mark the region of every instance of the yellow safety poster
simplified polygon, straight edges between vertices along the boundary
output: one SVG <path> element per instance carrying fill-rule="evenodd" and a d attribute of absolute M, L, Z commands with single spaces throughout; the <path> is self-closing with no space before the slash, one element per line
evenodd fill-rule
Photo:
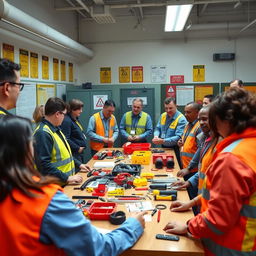
<path fill-rule="evenodd" d="M 36 53 L 30 52 L 30 77 L 33 78 L 38 78 L 38 54 Z"/>
<path fill-rule="evenodd" d="M 73 82 L 73 63 L 69 63 L 68 65 L 69 77 L 69 82 Z"/>
<path fill-rule="evenodd" d="M 53 58 L 53 79 L 55 80 L 59 80 L 59 60 L 57 58 Z"/>
<path fill-rule="evenodd" d="M 55 85 L 53 84 L 37 84 L 37 105 L 45 105 L 45 104 L 50 97 L 55 97 Z"/>
<path fill-rule="evenodd" d="M 111 67 L 103 67 L 101 68 L 100 69 L 100 83 L 111 83 Z"/>
<path fill-rule="evenodd" d="M 133 66 L 132 69 L 132 82 L 143 82 L 143 67 L 141 66 Z"/>
<path fill-rule="evenodd" d="M 193 82 L 204 82 L 205 80 L 205 65 L 193 65 Z"/>
<path fill-rule="evenodd" d="M 122 66 L 124 67 L 119 67 L 119 83 L 130 83 L 130 67 L 128 66 Z"/>
<path fill-rule="evenodd" d="M 60 64 L 61 62 L 61 81 L 66 81 L 66 68 L 65 61 L 61 60 Z"/>
<path fill-rule="evenodd" d="M 47 56 L 42 56 L 42 79 L 47 79 L 48 81 L 49 77 L 49 57 Z"/>
<path fill-rule="evenodd" d="M 200 104 L 202 104 L 204 96 L 206 95 L 213 94 L 213 86 L 211 85 L 198 85 L 196 86 L 195 87 L 195 102 L 196 102 Z"/>
<path fill-rule="evenodd" d="M 3 43 L 3 47 L 2 50 L 3 54 L 3 58 L 9 59 L 10 60 L 14 62 L 14 46 L 12 45 L 7 44 Z"/>
<path fill-rule="evenodd" d="M 21 68 L 20 73 L 21 77 L 29 77 L 29 53 L 28 51 L 23 49 L 19 49 L 19 57 Z"/>

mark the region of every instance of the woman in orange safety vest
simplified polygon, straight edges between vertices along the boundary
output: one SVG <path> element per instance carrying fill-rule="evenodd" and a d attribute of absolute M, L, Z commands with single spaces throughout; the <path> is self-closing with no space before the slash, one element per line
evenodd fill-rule
<path fill-rule="evenodd" d="M 212 103 L 209 114 L 210 125 L 215 134 L 223 137 L 223 140 L 217 144 L 213 162 L 207 170 L 202 189 L 201 209 L 201 213 L 191 219 L 185 224 L 169 222 L 164 229 L 167 233 L 184 234 L 188 234 L 196 238 L 200 238 L 203 243 L 206 256 L 222 256 L 233 255 L 237 256 L 248 255 L 256 255 L 256 150 L 256 95 L 240 88 L 232 88 L 221 95 Z"/>
<path fill-rule="evenodd" d="M 43 176 L 34 168 L 32 134 L 31 123 L 26 119 L 14 116 L 2 115 L 0 119 L 0 218 L 0 231 L 1 229 L 0 241 L 1 255 L 52 256 L 64 255 L 105 256 L 113 256 L 118 255 L 133 245 L 139 238 L 143 232 L 145 225 L 145 221 L 143 217 L 145 212 L 139 213 L 128 219 L 118 228 L 104 235 L 98 232 L 83 215 L 82 211 L 78 210 L 63 192 L 62 188 L 54 183 L 59 182 L 56 177 Z"/>

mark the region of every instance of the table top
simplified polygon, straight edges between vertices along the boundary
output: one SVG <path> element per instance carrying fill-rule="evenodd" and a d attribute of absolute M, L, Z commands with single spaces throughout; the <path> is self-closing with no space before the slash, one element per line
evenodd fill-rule
<path fill-rule="evenodd" d="M 200 256 L 204 254 L 201 242 L 199 240 L 184 236 L 181 236 L 179 241 L 160 240 L 155 238 L 155 234 L 167 234 L 162 230 L 169 221 L 176 221 L 185 222 L 194 216 L 192 210 L 184 212 L 171 212 L 169 209 L 171 201 L 152 201 L 152 205 L 160 204 L 164 204 L 168 207 L 164 210 L 161 210 L 161 218 L 159 222 L 157 222 L 157 213 L 152 217 L 152 221 L 146 222 L 146 226 L 143 234 L 136 244 L 130 249 L 120 255 L 125 256 L 135 255 L 142 256 L 151 256 L 155 255 L 162 256 L 168 255 L 191 256 Z M 178 170 L 179 170 L 175 155 L 172 150 L 165 150 L 174 156 L 175 162 L 174 168 L 172 172 L 166 172 L 165 168 L 155 171 L 151 171 L 155 169 L 152 162 L 148 165 L 142 165 L 142 172 L 151 172 L 155 174 L 169 174 L 175 177 Z M 64 192 L 72 199 L 72 195 L 91 195 L 84 190 L 74 190 L 74 187 L 81 187 L 79 186 L 69 185 L 64 188 Z M 91 223 L 97 227 L 112 230 L 118 227 L 113 225 L 108 221 L 95 220 Z M 187 191 L 178 191 L 177 199 L 183 201 L 188 201 L 189 199 Z M 118 204 L 117 210 L 121 210 L 126 212 L 126 216 L 129 217 L 131 213 L 128 213 L 124 204 Z M 128 195 L 132 193 L 140 193 L 147 194 L 147 191 L 136 191 L 133 189 L 129 189 L 124 192 Z M 125 160 L 118 163 L 131 163 L 130 157 L 125 156 Z M 87 163 L 91 168 L 95 162 L 100 160 L 91 160 Z M 86 173 L 81 173 L 85 181 L 87 177 Z M 114 161 L 112 160 L 101 160 L 102 161 Z M 150 210 L 148 214 L 151 214 Z"/>

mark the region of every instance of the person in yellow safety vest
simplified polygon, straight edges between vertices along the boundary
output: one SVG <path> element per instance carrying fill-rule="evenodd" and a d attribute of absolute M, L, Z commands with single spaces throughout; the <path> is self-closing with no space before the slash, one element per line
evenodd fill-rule
<path fill-rule="evenodd" d="M 256 95 L 250 92 L 240 88 L 231 88 L 218 97 L 211 105 L 209 115 L 210 126 L 216 136 L 221 135 L 224 139 L 217 144 L 213 162 L 207 169 L 203 185 L 201 201 L 201 213 L 191 219 L 186 224 L 170 221 L 164 229 L 167 233 L 182 234 L 188 234 L 195 238 L 201 238 L 204 247 L 206 256 L 221 256 L 234 255 L 238 256 L 249 255 L 256 255 L 256 157 Z"/>
<path fill-rule="evenodd" d="M 11 115 L 8 111 L 9 110 L 16 107 L 16 104 L 18 97 L 24 86 L 24 84 L 20 82 L 20 70 L 21 66 L 7 59 L 1 58 L 0 61 L 0 115 Z"/>
<path fill-rule="evenodd" d="M 150 115 L 142 111 L 143 107 L 143 100 L 139 98 L 135 98 L 132 102 L 132 111 L 126 112 L 123 116 L 120 123 L 120 130 L 121 136 L 126 140 L 124 141 L 135 142 L 147 142 L 147 138 L 153 133 L 153 128 L 152 121 Z"/>
<path fill-rule="evenodd" d="M 180 153 L 179 148 L 177 144 L 180 138 L 181 139 L 184 128 L 187 123 L 186 119 L 182 113 L 177 110 L 176 102 L 174 98 L 170 97 L 167 97 L 164 102 L 165 112 L 161 114 L 154 132 L 154 137 L 152 141 L 152 143 L 157 144 L 155 145 L 160 145 L 165 148 L 170 148 L 174 149 L 176 157 L 180 167 L 182 166 L 180 157 Z"/>
<path fill-rule="evenodd" d="M 178 177 L 183 177 L 185 181 L 187 180 L 197 172 L 198 168 L 199 159 L 200 151 L 199 144 L 200 142 L 197 137 L 201 132 L 200 125 L 198 119 L 198 114 L 201 108 L 201 105 L 195 102 L 191 102 L 186 105 L 184 110 L 186 119 L 187 119 L 188 123 L 185 128 L 183 132 L 182 137 L 178 142 L 179 148 L 180 146 L 182 165 L 183 169 L 179 170 L 177 174 Z M 188 191 L 191 199 L 197 195 L 197 191 Z"/>
<path fill-rule="evenodd" d="M 113 147 L 114 143 L 118 136 L 119 131 L 118 128 L 116 120 L 113 114 L 115 110 L 115 106 L 116 106 L 113 100 L 106 100 L 103 107 L 102 111 L 96 113 L 90 117 L 86 135 L 90 139 L 90 143 L 91 151 L 92 156 L 100 150 L 100 149 L 105 148 L 109 148 Z"/>
<path fill-rule="evenodd" d="M 34 143 L 35 151 L 35 159 L 36 165 L 39 171 L 44 175 L 50 175 L 55 176 L 59 178 L 63 184 L 78 184 L 82 182 L 82 176 L 75 173 L 75 164 L 77 160 L 74 161 L 71 150 L 69 144 L 66 139 L 65 135 L 61 131 L 60 126 L 62 123 L 67 110 L 66 109 L 66 104 L 63 100 L 56 97 L 51 97 L 53 98 L 49 98 L 45 105 L 45 116 L 42 121 L 35 130 L 34 134 L 35 144 Z M 87 172 L 88 171 L 87 167 L 79 162 L 79 170 L 83 172 Z"/>

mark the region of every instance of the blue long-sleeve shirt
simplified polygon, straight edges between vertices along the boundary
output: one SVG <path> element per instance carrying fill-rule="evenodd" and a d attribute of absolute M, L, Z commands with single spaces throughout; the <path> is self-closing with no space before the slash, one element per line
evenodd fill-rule
<path fill-rule="evenodd" d="M 104 235 L 98 232 L 96 228 L 92 226 L 89 220 L 87 220 L 80 210 L 76 209 L 73 202 L 64 194 L 59 191 L 53 197 L 43 218 L 39 240 L 43 243 L 48 244 L 55 244 L 58 248 L 62 248 L 68 256 L 115 256 L 134 245 L 134 244 L 143 233 L 143 228 L 137 219 L 133 218 L 128 219 L 118 228 Z"/>
<path fill-rule="evenodd" d="M 145 128 L 145 132 L 139 135 L 140 140 L 144 140 L 151 135 L 152 135 L 153 131 L 153 126 L 152 121 L 150 115 L 147 115 L 146 125 Z M 131 135 L 126 132 L 126 114 L 128 113 L 125 113 L 122 118 L 120 124 L 120 130 L 121 136 L 125 138 L 126 139 Z M 132 127 L 134 128 L 136 127 L 138 123 L 140 118 L 141 118 L 142 112 L 137 115 L 134 115 L 132 112 Z"/>
<path fill-rule="evenodd" d="M 156 127 L 154 132 L 154 136 L 164 139 L 163 147 L 171 147 L 177 145 L 178 140 L 180 139 L 183 133 L 183 131 L 187 122 L 187 121 L 183 114 L 180 118 L 179 117 L 178 123 L 175 129 L 172 129 L 168 126 L 182 113 L 177 110 L 173 116 L 171 117 L 169 117 L 168 113 L 166 116 L 166 121 L 164 125 L 161 125 L 161 120 L 162 114 L 159 119 Z"/>
<path fill-rule="evenodd" d="M 96 133 L 95 119 L 94 116 L 91 116 L 89 120 L 89 122 L 86 135 L 92 140 L 104 143 L 103 142 L 104 137 L 97 134 Z M 108 135 L 109 133 L 109 128 L 110 118 L 108 119 L 105 118 L 101 110 L 100 112 L 100 116 L 103 123 L 105 134 Z M 114 142 L 117 139 L 119 131 L 116 120 L 115 118 L 115 123 L 113 133 Z"/>

